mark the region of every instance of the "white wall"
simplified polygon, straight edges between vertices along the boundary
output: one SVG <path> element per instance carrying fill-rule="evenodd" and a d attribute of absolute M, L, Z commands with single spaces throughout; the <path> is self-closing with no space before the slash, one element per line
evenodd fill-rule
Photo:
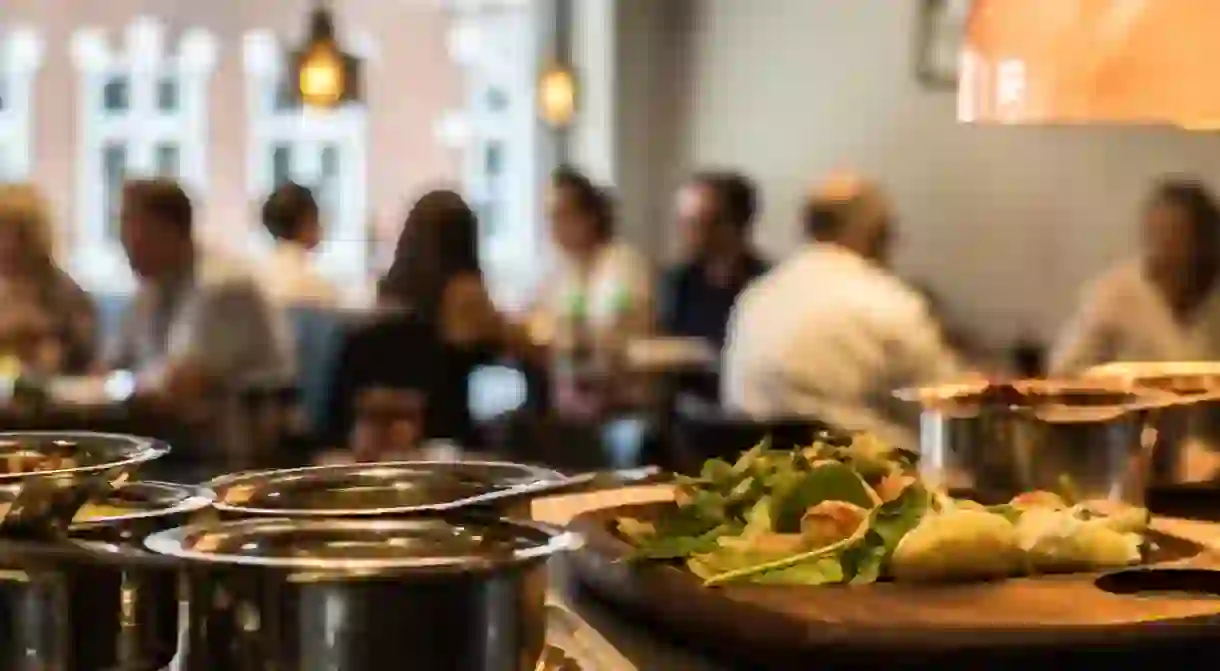
<path fill-rule="evenodd" d="M 891 190 L 901 220 L 899 263 L 905 274 L 929 281 L 956 312 L 996 345 L 1008 342 L 1025 326 L 1051 336 L 1074 301 L 1080 283 L 1130 251 L 1138 208 L 1150 180 L 1164 172 L 1195 172 L 1220 186 L 1220 138 L 1161 129 L 963 127 L 955 124 L 953 93 L 923 91 L 912 75 L 911 56 L 917 0 L 695 0 L 689 66 L 692 91 L 683 119 L 685 131 L 674 163 L 684 169 L 706 163 L 739 165 L 758 179 L 765 190 L 766 209 L 758 229 L 759 242 L 776 255 L 791 249 L 798 236 L 797 213 L 802 194 L 811 182 L 835 168 L 854 168 L 882 180 Z M 658 204 L 667 196 L 656 192 L 650 196 Z"/>

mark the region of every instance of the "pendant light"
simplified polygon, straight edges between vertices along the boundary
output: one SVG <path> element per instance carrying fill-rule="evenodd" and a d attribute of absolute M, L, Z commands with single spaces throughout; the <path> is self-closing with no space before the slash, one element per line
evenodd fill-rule
<path fill-rule="evenodd" d="M 324 0 L 317 0 L 310 15 L 306 43 L 291 55 L 290 62 L 294 65 L 291 80 L 294 96 L 305 107 L 330 108 L 359 99 L 358 79 L 359 75 L 358 60 L 343 51 L 337 39 L 332 13 Z"/>
<path fill-rule="evenodd" d="M 1215 0 L 974 0 L 961 59 L 958 117 L 966 122 L 1031 124 L 1058 123 L 1165 124 L 1193 130 L 1220 129 L 1220 79 L 1214 75 L 1214 65 L 1220 58 L 1220 41 L 1215 34 L 1220 22 L 1220 3 Z"/>
<path fill-rule="evenodd" d="M 539 96 L 539 113 L 544 122 L 554 128 L 566 128 L 573 122 L 576 112 L 576 83 L 574 74 L 570 67 L 557 62 L 544 69 L 540 77 L 538 86 Z"/>
<path fill-rule="evenodd" d="M 577 81 L 571 63 L 572 0 L 554 0 L 555 37 L 552 57 L 546 66 L 540 73 L 537 86 L 539 116 L 547 125 L 557 130 L 565 130 L 573 123 L 577 112 Z"/>

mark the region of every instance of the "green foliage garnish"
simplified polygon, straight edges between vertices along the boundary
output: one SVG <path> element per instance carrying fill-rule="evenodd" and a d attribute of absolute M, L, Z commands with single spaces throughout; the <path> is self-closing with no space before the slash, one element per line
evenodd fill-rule
<path fill-rule="evenodd" d="M 860 585 L 891 577 L 974 575 L 1002 576 L 1010 564 L 1032 570 L 1053 570 L 1057 566 L 1120 566 L 1138 552 L 1129 535 L 1147 527 L 1147 510 L 1096 511 L 1083 504 L 1066 511 L 1059 497 L 1038 492 L 1001 505 L 986 506 L 928 489 L 915 474 L 917 455 L 889 447 L 869 435 L 848 439 L 827 437 L 796 451 L 776 451 L 765 441 L 746 452 L 734 464 L 717 458 L 706 461 L 698 477 L 679 478 L 675 492 L 677 505 L 653 521 L 620 520 L 618 531 L 636 546 L 630 561 L 680 561 L 709 587 L 737 582 L 807 585 Z M 1078 501 L 1076 489 L 1066 478 L 1060 487 L 1063 499 Z M 1062 539 L 1055 535 L 1067 527 L 1082 529 Z M 1027 544 L 1043 554 L 1035 557 L 1024 549 Z"/>
<path fill-rule="evenodd" d="M 717 458 L 706 461 L 698 478 L 680 478 L 677 487 L 678 506 L 656 521 L 645 534 L 623 520 L 619 530 L 637 546 L 631 560 L 684 560 L 692 572 L 712 585 L 747 579 L 759 583 L 824 584 L 871 582 L 882 574 L 882 565 L 903 533 L 916 524 L 929 508 L 929 494 L 920 484 L 911 485 L 892 501 L 883 503 L 872 486 L 888 476 L 908 474 L 915 464 L 915 455 L 887 448 L 871 438 L 850 442 L 819 442 L 799 451 L 774 451 L 765 441 L 746 452 L 734 464 Z M 818 546 L 792 548 L 804 542 L 802 520 L 807 511 L 826 502 L 848 503 L 847 514 L 859 508 L 861 517 L 855 528 L 835 541 Z"/>

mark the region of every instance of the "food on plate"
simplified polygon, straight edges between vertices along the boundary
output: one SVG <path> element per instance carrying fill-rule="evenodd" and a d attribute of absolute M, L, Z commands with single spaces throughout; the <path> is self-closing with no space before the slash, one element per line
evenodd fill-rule
<path fill-rule="evenodd" d="M 1140 533 L 1117 530 L 1108 524 L 1105 518 L 1084 519 L 1071 510 L 1040 509 L 1027 511 L 1016 523 L 1018 543 L 1027 556 L 1032 570 L 1039 572 L 1065 572 L 1084 571 L 1101 567 L 1129 565 L 1139 563 L 1144 539 Z"/>
<path fill-rule="evenodd" d="M 907 582 L 989 580 L 1026 574 L 1099 570 L 1138 564 L 1149 547 L 1144 538 L 1149 522 L 1148 510 L 1110 501 L 1075 502 L 1071 482 L 1063 482 L 1063 492 L 1035 491 L 1019 495 L 1004 505 L 990 506 L 952 497 L 929 486 L 916 475 L 916 454 L 888 446 L 871 435 L 825 436 L 806 448 L 788 451 L 771 450 L 765 441 L 744 453 L 734 464 L 717 458 L 707 461 L 698 477 L 679 477 L 674 506 L 653 519 L 618 519 L 617 532 L 635 546 L 631 560 L 681 562 L 709 586 L 738 582 L 814 585 L 863 584 L 885 579 Z"/>
<path fill-rule="evenodd" d="M 926 516 L 898 542 L 890 559 L 889 571 L 896 581 L 937 581 L 1003 578 L 1017 573 L 1022 563 L 1022 553 L 1015 526 L 1005 517 L 992 512 L 962 508 Z"/>

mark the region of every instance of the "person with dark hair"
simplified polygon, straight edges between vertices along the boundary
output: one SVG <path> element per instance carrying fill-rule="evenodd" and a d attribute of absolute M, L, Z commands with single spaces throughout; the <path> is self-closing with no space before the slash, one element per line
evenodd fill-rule
<path fill-rule="evenodd" d="M 194 216 L 191 201 L 179 185 L 168 180 L 141 180 L 129 182 L 123 187 L 120 218 L 120 238 L 139 287 L 125 315 L 109 363 L 114 368 L 131 370 L 136 374 L 139 394 L 155 397 L 184 418 L 214 415 L 210 400 L 238 390 L 251 382 L 291 376 L 290 358 L 278 339 L 275 315 L 249 270 L 239 263 L 203 252 L 194 239 Z"/>
<path fill-rule="evenodd" d="M 322 241 L 322 231 L 319 207 L 310 189 L 295 183 L 289 182 L 275 189 L 262 207 L 262 223 L 274 241 L 275 247 L 270 258 L 262 269 L 260 278 L 264 290 L 272 301 L 281 307 L 302 306 L 330 307 L 338 303 L 338 292 L 332 284 L 321 276 L 311 262 L 310 255 Z"/>
<path fill-rule="evenodd" d="M 1140 257 L 1112 269 L 1085 289 L 1080 306 L 1051 353 L 1051 371 L 1058 374 L 1077 373 L 1093 365 L 1124 361 L 1200 361 L 1220 358 L 1220 253 L 1220 207 L 1208 187 L 1194 178 L 1173 177 L 1162 180 L 1153 190 L 1143 212 Z"/>
<path fill-rule="evenodd" d="M 626 343 L 654 331 L 654 290 L 652 273 L 648 261 L 634 249 L 616 238 L 613 204 L 610 195 L 582 173 L 564 166 L 553 173 L 547 203 L 552 235 L 560 256 L 557 271 L 548 281 L 535 309 L 533 328 L 539 339 L 551 342 L 557 365 L 553 367 L 554 403 L 561 414 L 585 416 L 599 415 L 606 407 L 623 403 L 638 390 L 613 383 Z"/>
<path fill-rule="evenodd" d="M 529 347 L 525 332 L 496 311 L 483 281 L 479 250 L 477 215 L 456 192 L 440 190 L 429 192 L 416 202 L 402 228 L 391 267 L 378 283 L 379 315 L 347 336 L 333 377 L 327 434 L 334 443 L 345 443 L 350 436 L 381 435 L 411 436 L 411 440 L 451 439 L 468 448 L 480 443 L 469 409 L 469 377 L 473 370 L 502 352 L 522 353 Z M 404 424 L 397 431 L 369 426 L 369 422 L 392 412 L 386 408 L 399 408 L 397 418 L 384 421 Z M 374 452 L 355 442 L 360 457 L 376 459 Z M 385 445 L 386 450 L 407 451 L 412 445 Z M 424 426 L 404 426 L 422 421 Z"/>
<path fill-rule="evenodd" d="M 886 269 L 892 217 L 887 199 L 876 185 L 848 174 L 829 181 L 812 194 L 805 208 L 805 228 L 810 244 L 744 290 L 733 309 L 725 351 L 722 381 L 722 400 L 732 410 L 760 420 L 813 418 L 847 431 L 868 431 L 901 448 L 918 449 L 915 417 L 891 398 L 893 389 L 952 381 L 962 372 L 923 296 Z"/>
<path fill-rule="evenodd" d="M 753 248 L 750 238 L 758 204 L 756 186 L 741 173 L 709 171 L 695 174 L 678 193 L 676 207 L 683 245 L 683 262 L 669 271 L 663 281 L 660 314 L 660 331 L 672 335 L 705 339 L 717 349 L 723 346 L 729 313 L 738 294 L 752 281 L 767 271 L 769 265 Z"/>

